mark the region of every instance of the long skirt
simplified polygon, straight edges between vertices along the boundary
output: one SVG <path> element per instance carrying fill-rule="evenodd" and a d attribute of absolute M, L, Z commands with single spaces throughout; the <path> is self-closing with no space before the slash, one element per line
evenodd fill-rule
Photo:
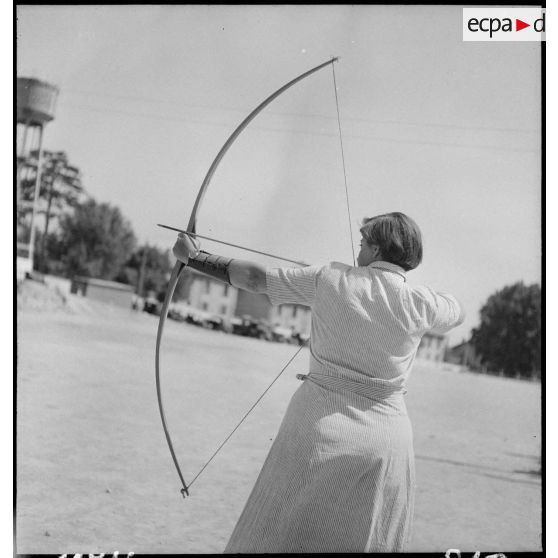
<path fill-rule="evenodd" d="M 339 382 L 324 382 L 310 375 L 293 396 L 272 447 L 226 548 L 225 553 L 400 552 L 404 550 L 411 531 L 415 489 L 414 457 L 411 427 L 402 392 L 383 395 L 374 392 L 361 394 Z"/>

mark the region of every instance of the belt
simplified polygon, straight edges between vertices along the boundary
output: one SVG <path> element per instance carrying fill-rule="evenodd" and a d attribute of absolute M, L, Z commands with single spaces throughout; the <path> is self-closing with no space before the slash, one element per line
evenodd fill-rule
<path fill-rule="evenodd" d="M 347 391 L 375 400 L 379 399 L 384 400 L 392 396 L 403 395 L 408 392 L 405 388 L 391 386 L 372 381 L 368 382 L 358 382 L 350 379 L 337 377 L 324 374 L 311 373 L 309 374 L 297 374 L 296 378 L 303 381 L 308 380 L 316 384 L 321 387 L 335 391 Z"/>

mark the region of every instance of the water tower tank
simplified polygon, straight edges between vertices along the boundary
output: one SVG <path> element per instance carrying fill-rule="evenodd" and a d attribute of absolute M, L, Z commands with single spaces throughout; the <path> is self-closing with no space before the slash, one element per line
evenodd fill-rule
<path fill-rule="evenodd" d="M 41 126 L 53 119 L 55 114 L 55 106 L 58 93 L 58 88 L 46 82 L 33 78 L 17 78 L 17 122 L 32 125 L 36 125 Z"/>

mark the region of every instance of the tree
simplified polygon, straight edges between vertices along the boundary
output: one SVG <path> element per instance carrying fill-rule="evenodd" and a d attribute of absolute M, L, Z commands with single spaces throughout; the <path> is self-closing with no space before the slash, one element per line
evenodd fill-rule
<path fill-rule="evenodd" d="M 148 292 L 153 291 L 164 295 L 171 270 L 171 265 L 169 261 L 168 251 L 162 251 L 155 247 L 147 245 L 144 245 L 136 250 L 129 258 L 125 266 L 116 277 L 117 280 L 134 286 L 138 295 L 144 297 Z"/>
<path fill-rule="evenodd" d="M 137 242 L 130 224 L 122 215 L 119 209 L 106 203 L 98 204 L 95 200 L 91 199 L 86 202 L 76 206 L 73 214 L 61 216 L 60 222 L 60 234 L 56 249 L 60 253 L 66 275 L 70 277 L 74 275 L 82 275 L 90 277 L 112 280 L 116 277 L 129 258 L 130 253 L 134 251 Z"/>
<path fill-rule="evenodd" d="M 62 151 L 53 152 L 44 150 L 42 154 L 41 176 L 38 195 L 39 203 L 37 210 L 38 214 L 45 214 L 44 226 L 41 236 L 42 241 L 38 243 L 36 266 L 43 272 L 48 267 L 45 256 L 45 242 L 48 237 L 50 223 L 52 217 L 59 217 L 64 213 L 71 211 L 84 197 L 84 191 L 81 180 L 81 175 L 78 168 L 69 164 L 68 156 Z M 26 214 L 32 210 L 38 161 L 38 150 L 31 152 L 28 158 L 20 161 L 21 169 L 20 195 L 21 207 L 25 210 L 19 214 L 19 224 L 23 230 L 27 227 L 24 223 Z"/>
<path fill-rule="evenodd" d="M 471 342 L 486 367 L 495 371 L 502 371 L 507 376 L 540 377 L 541 369 L 541 290 L 538 284 L 527 286 L 522 282 L 518 282 L 491 295 L 481 310 L 481 325 L 473 330 Z"/>
<path fill-rule="evenodd" d="M 118 276 L 116 280 L 136 286 L 137 295 L 144 297 L 150 292 L 155 293 L 156 300 L 163 302 L 166 294 L 167 288 L 173 265 L 170 260 L 177 261 L 168 250 L 162 251 L 156 247 L 145 245 L 137 250 L 130 258 Z M 182 271 L 173 295 L 173 301 L 181 301 L 188 300 L 193 280 L 199 274 L 186 266 Z"/>

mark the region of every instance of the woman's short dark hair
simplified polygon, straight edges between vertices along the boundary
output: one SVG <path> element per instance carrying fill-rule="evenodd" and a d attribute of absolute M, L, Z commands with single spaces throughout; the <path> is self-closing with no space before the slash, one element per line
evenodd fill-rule
<path fill-rule="evenodd" d="M 419 227 L 411 218 L 400 212 L 392 212 L 363 220 L 360 231 L 364 239 L 369 243 L 378 245 L 383 260 L 397 265 L 408 271 L 417 267 L 422 262 L 422 239 Z"/>

